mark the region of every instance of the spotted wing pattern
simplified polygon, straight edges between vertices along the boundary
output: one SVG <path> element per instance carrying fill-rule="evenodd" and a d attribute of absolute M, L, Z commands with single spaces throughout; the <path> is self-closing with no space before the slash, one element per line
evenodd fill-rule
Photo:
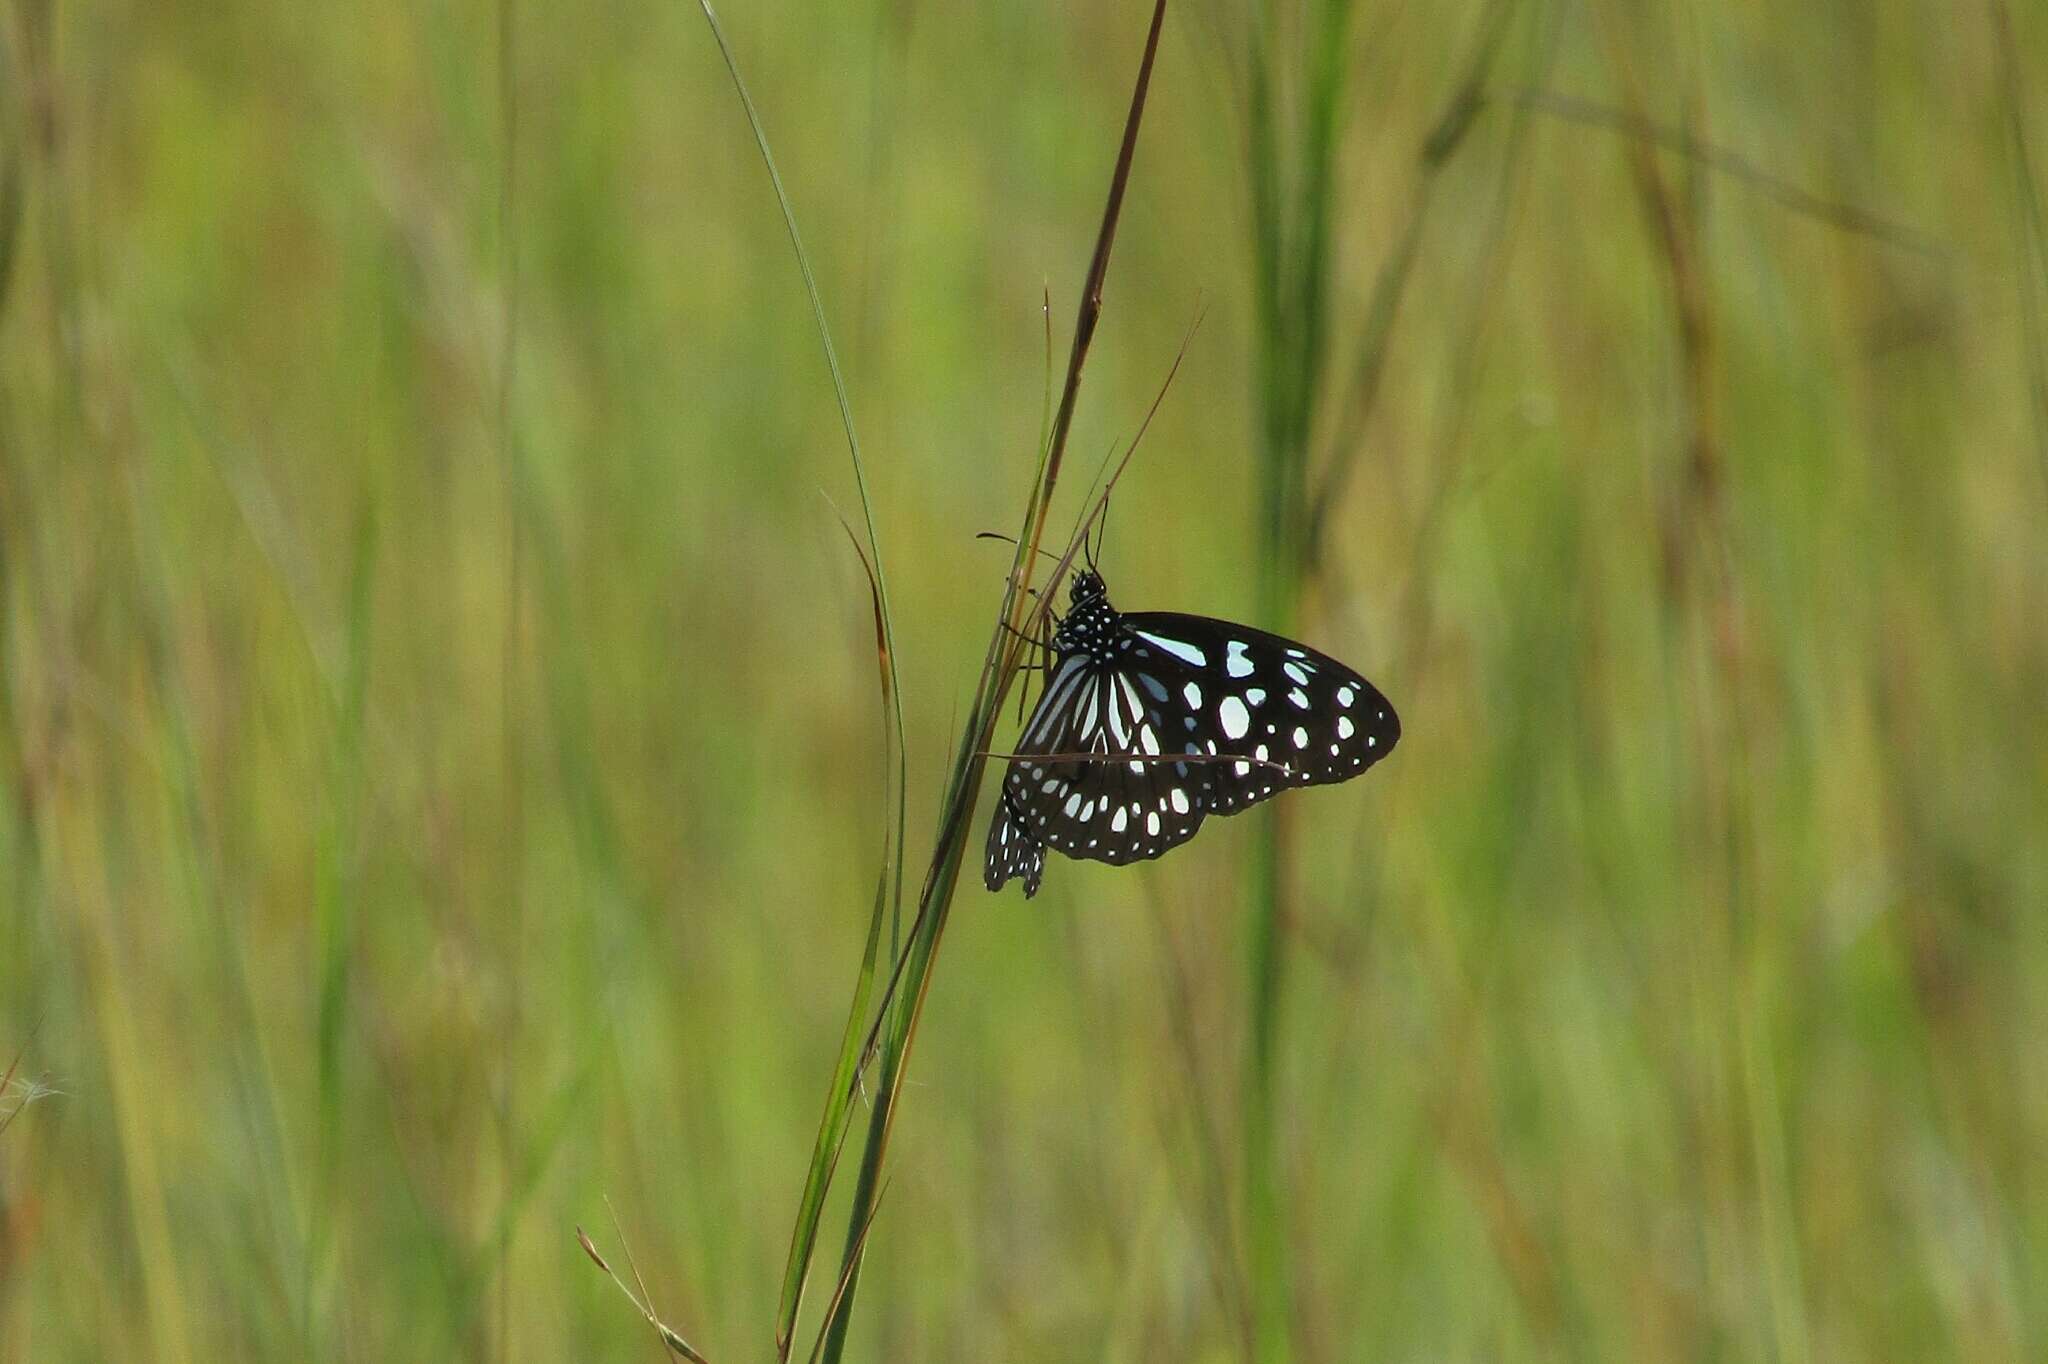
<path fill-rule="evenodd" d="M 1039 841 L 1070 856 L 1118 864 L 1154 857 L 1193 836 L 1202 821 L 1198 764 L 1166 760 L 1161 702 L 1170 695 L 1164 670 L 1099 664 L 1087 653 L 1062 658 L 1018 743 L 1019 758 L 1012 762 L 1004 787 L 1004 800 Z"/>
<path fill-rule="evenodd" d="M 1041 882 L 1045 858 L 1045 845 L 1006 791 L 999 798 L 997 811 L 990 828 L 985 875 L 991 889 L 996 889 L 1013 877 L 1023 879 L 1026 898 L 1034 896 Z"/>
<path fill-rule="evenodd" d="M 1172 613 L 1119 614 L 1110 607 L 1100 580 L 1093 572 L 1077 575 L 1073 606 L 1053 640 L 1054 665 L 1042 696 L 1017 743 L 988 835 L 984 882 L 994 891 L 1015 876 L 1035 895 L 1047 846 L 1073 857 L 1119 864 L 1154 858 L 1193 837 L 1207 814 L 1231 814 L 1295 786 L 1343 781 L 1361 773 L 1391 750 L 1399 736 L 1399 719 L 1380 691 L 1341 663 L 1289 640 L 1228 622 Z"/>
<path fill-rule="evenodd" d="M 1340 782 L 1359 775 L 1390 752 L 1400 736 L 1399 716 L 1379 690 L 1349 667 L 1306 646 L 1266 632 L 1210 618 L 1167 613 L 1131 613 L 1120 622 L 1137 639 L 1171 650 L 1190 670 L 1179 699 L 1185 706 L 1178 718 L 1182 750 L 1195 743 L 1209 755 L 1238 755 L 1238 760 L 1195 768 L 1203 783 L 1205 810 L 1231 815 L 1292 787 Z"/>

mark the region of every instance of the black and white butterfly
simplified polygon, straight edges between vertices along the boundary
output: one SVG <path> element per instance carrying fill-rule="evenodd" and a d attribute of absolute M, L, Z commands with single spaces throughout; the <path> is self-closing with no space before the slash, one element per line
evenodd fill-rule
<path fill-rule="evenodd" d="M 1395 710 L 1376 688 L 1342 663 L 1285 638 L 1221 620 L 1173 613 L 1120 613 L 1110 605 L 1101 577 L 1090 569 L 1073 578 L 1070 608 L 1053 635 L 1046 685 L 1011 758 L 988 836 L 984 880 L 991 891 L 1020 876 L 1028 899 L 1040 885 L 1047 846 L 1069 856 L 1120 864 L 1157 857 L 1193 837 L 1206 816 L 1232 814 L 1292 787 L 1344 781 L 1363 772 L 1393 749 L 1401 731 Z"/>

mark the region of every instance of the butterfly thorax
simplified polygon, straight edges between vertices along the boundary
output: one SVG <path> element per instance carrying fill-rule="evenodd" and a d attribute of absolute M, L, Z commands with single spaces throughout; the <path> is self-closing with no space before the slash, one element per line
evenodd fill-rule
<path fill-rule="evenodd" d="M 1119 631 L 1119 613 L 1109 604 L 1102 578 L 1090 569 L 1075 575 L 1072 585 L 1070 610 L 1061 619 L 1052 641 L 1053 652 L 1062 657 L 1086 652 L 1100 662 L 1109 662 L 1115 655 Z"/>

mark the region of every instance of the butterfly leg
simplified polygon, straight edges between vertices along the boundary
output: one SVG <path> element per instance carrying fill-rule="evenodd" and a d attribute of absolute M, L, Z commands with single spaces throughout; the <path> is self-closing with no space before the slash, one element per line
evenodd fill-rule
<path fill-rule="evenodd" d="M 1041 661 L 1030 663 L 1019 663 L 1018 668 L 1025 670 L 1042 672 L 1050 671 L 1053 657 L 1048 637 L 1031 634 L 1017 629 L 1006 622 L 999 622 L 1003 630 L 1037 650 Z M 1018 721 L 1022 722 L 1030 688 L 1026 685 L 1018 688 Z"/>

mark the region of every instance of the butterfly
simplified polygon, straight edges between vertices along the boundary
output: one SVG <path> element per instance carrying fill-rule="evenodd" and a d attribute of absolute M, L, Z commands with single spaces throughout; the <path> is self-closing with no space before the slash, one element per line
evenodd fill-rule
<path fill-rule="evenodd" d="M 1021 877 L 1027 899 L 1040 887 L 1047 847 L 1071 857 L 1120 864 L 1155 858 L 1192 838 L 1208 815 L 1230 815 L 1293 787 L 1349 780 L 1388 755 L 1400 737 L 1400 721 L 1388 700 L 1359 674 L 1327 656 L 1280 636 L 1220 620 L 1175 613 L 1120 613 L 1110 604 L 1102 577 L 1090 568 L 1072 580 L 1070 607 L 1052 637 L 1045 687 L 1011 757 L 988 833 L 984 879 L 990 891 Z"/>

